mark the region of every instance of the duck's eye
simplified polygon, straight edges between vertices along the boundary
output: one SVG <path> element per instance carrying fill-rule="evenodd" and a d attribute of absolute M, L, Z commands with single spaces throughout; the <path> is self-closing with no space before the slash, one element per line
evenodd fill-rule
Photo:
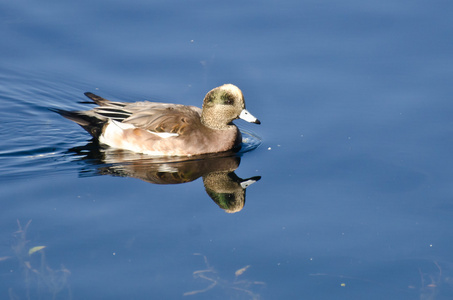
<path fill-rule="evenodd" d="M 228 105 L 233 105 L 234 103 L 234 96 L 228 93 L 223 95 L 222 94 L 221 98 L 223 102 L 223 104 Z"/>

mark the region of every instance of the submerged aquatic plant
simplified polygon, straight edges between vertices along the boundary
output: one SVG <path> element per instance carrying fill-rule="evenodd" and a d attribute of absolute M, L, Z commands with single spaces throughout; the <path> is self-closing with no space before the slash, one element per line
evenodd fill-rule
<path fill-rule="evenodd" d="M 233 280 L 229 280 L 224 278 L 218 274 L 212 266 L 210 266 L 207 257 L 199 253 L 194 253 L 194 255 L 203 256 L 204 262 L 206 269 L 198 270 L 193 272 L 194 279 L 202 279 L 210 283 L 207 287 L 203 289 L 186 292 L 182 295 L 189 296 L 207 292 L 212 289 L 216 287 L 220 287 L 227 290 L 231 291 L 235 291 L 249 296 L 251 299 L 256 300 L 260 299 L 260 295 L 252 291 L 252 286 L 257 285 L 265 285 L 264 282 L 257 281 L 243 280 L 239 280 L 239 276 L 243 275 L 250 267 L 250 265 L 248 265 L 235 271 L 235 275 Z"/>
<path fill-rule="evenodd" d="M 18 262 L 23 274 L 23 283 L 24 288 L 19 290 L 16 288 L 9 288 L 9 297 L 11 300 L 44 298 L 57 299 L 72 299 L 71 290 L 68 283 L 68 277 L 72 273 L 62 265 L 57 269 L 53 269 L 47 264 L 44 249 L 47 247 L 42 245 L 30 247 L 30 242 L 27 238 L 27 231 L 31 223 L 31 219 L 23 228 L 18 219 L 18 229 L 13 235 L 12 249 Z"/>

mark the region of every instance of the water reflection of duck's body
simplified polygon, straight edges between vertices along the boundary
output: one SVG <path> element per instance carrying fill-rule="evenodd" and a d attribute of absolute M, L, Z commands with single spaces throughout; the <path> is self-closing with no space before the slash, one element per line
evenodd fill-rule
<path fill-rule="evenodd" d="M 259 180 L 260 176 L 243 179 L 239 178 L 234 172 L 239 166 L 240 162 L 240 157 L 231 152 L 229 156 L 209 155 L 194 157 L 190 160 L 183 161 L 182 158 L 150 158 L 145 155 L 136 154 L 125 151 L 108 148 L 103 149 L 90 144 L 84 147 L 73 148 L 71 152 L 76 152 L 82 159 L 96 166 L 96 174 L 130 177 L 137 178 L 150 183 L 157 184 L 177 184 L 190 182 L 202 177 L 205 189 L 210 198 L 215 201 L 218 206 L 228 212 L 236 212 L 241 210 L 245 203 L 245 190 L 251 184 Z"/>

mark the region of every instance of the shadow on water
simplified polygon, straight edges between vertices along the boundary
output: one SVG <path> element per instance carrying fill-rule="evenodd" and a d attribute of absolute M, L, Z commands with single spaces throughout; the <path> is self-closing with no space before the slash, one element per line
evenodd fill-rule
<path fill-rule="evenodd" d="M 80 147 L 73 147 L 67 152 L 76 156 L 78 161 L 82 161 L 87 164 L 79 171 L 82 177 L 106 175 L 136 178 L 154 184 L 178 184 L 191 182 L 201 177 L 207 194 L 221 209 L 228 213 L 236 213 L 244 208 L 246 188 L 261 179 L 260 175 L 242 179 L 235 174 L 235 170 L 239 167 L 242 154 L 254 149 L 259 145 L 259 141 L 249 142 L 254 137 L 245 132 L 245 139 L 249 139 L 239 153 L 229 152 L 188 157 L 151 157 L 147 155 L 134 153 L 127 151 L 103 147 L 94 141 Z"/>

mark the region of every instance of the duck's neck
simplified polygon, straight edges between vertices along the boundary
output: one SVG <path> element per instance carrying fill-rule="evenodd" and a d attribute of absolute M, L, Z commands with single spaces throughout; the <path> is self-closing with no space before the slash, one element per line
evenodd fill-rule
<path fill-rule="evenodd" d="M 208 116 L 202 114 L 201 119 L 202 124 L 209 128 L 217 130 L 223 130 L 230 129 L 236 126 L 231 122 L 227 123 L 226 121 L 223 121 L 215 118 L 211 116 L 212 117 L 206 117 Z"/>

